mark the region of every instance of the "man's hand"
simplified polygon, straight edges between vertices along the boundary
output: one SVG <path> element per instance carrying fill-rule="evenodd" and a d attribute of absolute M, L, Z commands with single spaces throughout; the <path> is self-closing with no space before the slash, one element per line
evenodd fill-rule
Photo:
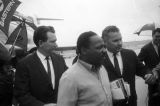
<path fill-rule="evenodd" d="M 153 74 L 146 74 L 144 78 L 145 78 L 145 82 L 148 84 L 154 84 L 156 80 L 156 79 Z"/>
<path fill-rule="evenodd" d="M 153 70 L 160 71 L 160 63 L 157 65 L 156 66 Z"/>
<path fill-rule="evenodd" d="M 46 104 L 43 106 L 56 106 L 56 104 L 52 103 L 48 103 L 50 104 Z"/>
<path fill-rule="evenodd" d="M 159 77 L 157 70 L 152 69 L 154 70 L 152 70 L 153 76 L 155 77 L 156 81 Z"/>
<path fill-rule="evenodd" d="M 156 67 L 152 69 L 152 74 L 146 74 L 145 77 L 145 82 L 148 84 L 154 84 L 159 77 L 158 73 L 159 75 L 158 71 L 160 71 L 160 62 L 157 66 L 156 64 Z"/>

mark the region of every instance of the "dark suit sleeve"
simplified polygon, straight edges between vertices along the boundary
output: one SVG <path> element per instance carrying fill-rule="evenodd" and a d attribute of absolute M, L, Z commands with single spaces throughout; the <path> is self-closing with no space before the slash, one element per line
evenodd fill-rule
<path fill-rule="evenodd" d="M 1 73 L 0 71 L 0 104 L 3 105 L 1 104 L 6 103 L 6 105 L 4 106 L 9 106 L 7 105 L 11 104 L 12 98 L 13 94 L 12 96 L 13 90 L 13 78 L 12 74 L 9 75 L 5 73 Z"/>
<path fill-rule="evenodd" d="M 68 66 L 67 66 L 63 56 L 59 55 L 56 54 L 56 56 L 59 58 L 57 58 L 60 62 L 61 66 L 63 66 L 63 70 L 65 70 L 63 72 L 67 70 L 68 68 Z M 54 58 L 53 57 L 53 59 L 54 59 Z"/>
<path fill-rule="evenodd" d="M 27 66 L 27 63 L 23 62 L 20 61 L 17 66 L 17 69 L 15 75 L 15 83 L 14 92 L 15 96 L 19 103 L 23 105 L 24 106 L 43 106 L 44 104 L 44 103 L 38 100 L 30 94 L 29 83 L 30 79 L 29 81 L 30 78 L 29 73 Z"/>
<path fill-rule="evenodd" d="M 136 54 L 135 52 L 134 55 L 136 63 L 136 75 L 140 76 L 144 78 L 145 75 L 149 73 L 150 73 L 152 72 L 148 69 L 150 68 L 148 68 L 144 65 L 142 61 L 140 61 L 140 60 Z"/>
<path fill-rule="evenodd" d="M 9 51 L 0 43 L 0 59 L 5 61 L 9 61 L 11 58 Z"/>
<path fill-rule="evenodd" d="M 146 56 L 147 53 L 144 48 L 141 48 L 140 53 L 138 55 L 139 60 L 142 62 L 144 62 L 147 55 Z"/>
<path fill-rule="evenodd" d="M 68 68 L 68 66 L 67 66 L 65 61 L 63 57 L 62 58 L 64 66 L 64 68 L 65 72 Z"/>
<path fill-rule="evenodd" d="M 146 67 L 150 70 L 151 70 L 157 66 L 157 64 L 160 64 L 158 59 L 156 58 L 154 54 L 150 55 L 149 56 L 149 52 L 153 53 L 154 52 L 146 49 L 147 48 L 142 48 L 138 56 L 138 57 L 140 60 L 140 61 L 144 62 Z M 160 76 L 160 70 L 157 70 L 157 71 Z"/>

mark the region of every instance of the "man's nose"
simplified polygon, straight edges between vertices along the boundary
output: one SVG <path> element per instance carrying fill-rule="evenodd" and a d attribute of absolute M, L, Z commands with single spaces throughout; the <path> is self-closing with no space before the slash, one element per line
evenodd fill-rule
<path fill-rule="evenodd" d="M 56 49 L 58 47 L 57 43 L 55 43 L 54 46 Z"/>
<path fill-rule="evenodd" d="M 106 52 L 106 48 L 105 50 L 104 46 L 101 50 L 101 52 Z"/>
<path fill-rule="evenodd" d="M 122 46 L 122 41 L 119 41 L 117 44 L 117 46 Z"/>
<path fill-rule="evenodd" d="M 102 48 L 101 50 L 102 56 L 105 56 L 107 52 L 105 48 Z"/>
<path fill-rule="evenodd" d="M 122 45 L 122 40 L 119 40 L 118 43 L 120 45 Z"/>

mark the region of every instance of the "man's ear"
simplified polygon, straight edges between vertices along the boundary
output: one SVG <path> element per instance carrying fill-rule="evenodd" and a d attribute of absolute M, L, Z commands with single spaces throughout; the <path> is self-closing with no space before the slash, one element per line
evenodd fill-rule
<path fill-rule="evenodd" d="M 83 47 L 81 49 L 81 54 L 84 55 L 86 54 L 88 49 Z"/>
<path fill-rule="evenodd" d="M 40 48 L 43 43 L 42 39 L 41 41 L 40 39 L 38 43 L 39 45 Z"/>

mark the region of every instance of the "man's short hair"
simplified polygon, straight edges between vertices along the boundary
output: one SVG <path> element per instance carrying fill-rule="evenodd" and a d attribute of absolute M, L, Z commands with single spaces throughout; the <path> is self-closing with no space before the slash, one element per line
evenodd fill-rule
<path fill-rule="evenodd" d="M 157 32 L 159 32 L 160 34 L 160 28 L 156 28 L 156 29 L 152 31 L 152 36 Z"/>
<path fill-rule="evenodd" d="M 109 26 L 107 26 L 102 32 L 102 36 L 103 40 L 105 36 L 106 38 L 110 32 L 119 32 L 119 28 L 113 25 Z"/>
<path fill-rule="evenodd" d="M 81 49 L 84 48 L 89 48 L 90 44 L 90 37 L 97 35 L 96 33 L 92 31 L 87 31 L 89 32 L 85 32 L 81 34 L 80 35 L 78 38 L 77 43 L 77 47 L 76 52 L 77 54 L 81 54 Z"/>
<path fill-rule="evenodd" d="M 47 39 L 47 32 L 51 32 L 55 33 L 55 31 L 53 27 L 51 26 L 40 26 L 34 31 L 33 40 L 34 42 L 37 47 L 39 46 L 39 41 L 41 40 L 42 41 L 46 41 Z"/>

